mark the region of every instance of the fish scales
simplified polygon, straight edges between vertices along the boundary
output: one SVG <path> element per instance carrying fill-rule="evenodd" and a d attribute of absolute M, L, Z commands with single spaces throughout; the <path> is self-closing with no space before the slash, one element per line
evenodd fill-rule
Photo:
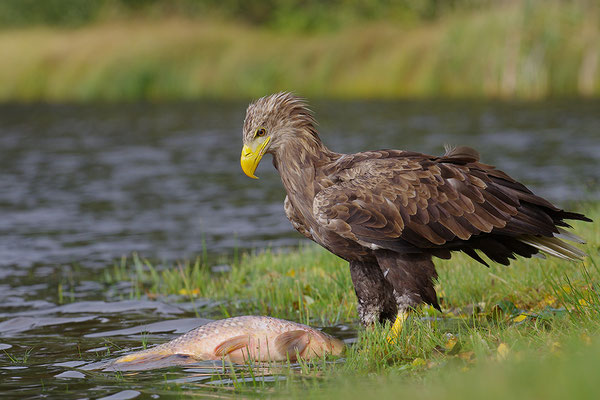
<path fill-rule="evenodd" d="M 329 354 L 337 355 L 343 353 L 344 345 L 342 341 L 309 326 L 295 322 L 264 316 L 241 316 L 211 322 L 192 330 L 173 340 L 149 349 L 127 355 L 117 359 L 114 363 L 137 363 L 154 360 L 173 355 L 181 355 L 190 356 L 199 360 L 217 360 L 225 357 L 234 362 L 243 362 L 247 360 L 262 361 L 279 361 L 317 358 Z"/>

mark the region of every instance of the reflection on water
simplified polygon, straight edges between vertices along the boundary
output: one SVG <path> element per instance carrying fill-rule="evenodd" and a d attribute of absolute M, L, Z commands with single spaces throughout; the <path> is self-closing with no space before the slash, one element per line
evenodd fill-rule
<path fill-rule="evenodd" d="M 257 171 L 261 181 L 248 180 L 239 169 L 240 132 L 246 104 L 189 103 L 153 105 L 0 105 L 0 377 L 0 392 L 24 397 L 41 396 L 71 398 L 112 396 L 116 399 L 182 394 L 190 388 L 234 385 L 222 365 L 179 359 L 168 360 L 159 371 L 106 371 L 106 360 L 142 347 L 142 343 L 160 344 L 221 314 L 220 304 L 204 298 L 188 303 L 179 297 L 137 300 L 130 283 L 101 284 L 101 268 L 134 251 L 145 257 L 168 261 L 194 257 L 202 252 L 203 242 L 210 253 L 231 253 L 234 248 L 294 245 L 300 240 L 284 216 L 282 202 L 284 195 L 279 179 L 267 159 Z M 484 162 L 495 164 L 560 205 L 571 201 L 600 199 L 600 103 L 590 101 L 502 104 L 466 102 L 322 102 L 313 104 L 325 144 L 336 151 L 349 152 L 380 148 L 395 148 L 440 154 L 444 143 L 469 145 L 478 149 Z M 352 344 L 356 339 L 356 325 L 324 328 L 328 332 Z M 285 378 L 275 371 L 260 378 L 265 385 Z"/>
<path fill-rule="evenodd" d="M 259 181 L 248 179 L 239 168 L 241 129 L 246 103 L 187 103 L 155 105 L 89 105 L 85 106 L 17 105 L 0 106 L 0 253 L 0 264 L 27 267 L 35 264 L 80 263 L 103 266 L 115 259 L 136 251 L 149 258 L 170 260 L 194 257 L 202 251 L 203 242 L 211 253 L 230 252 L 234 247 L 254 248 L 267 246 L 296 245 L 300 239 L 284 216 L 282 205 L 284 193 L 278 178 L 267 157 L 258 169 Z M 330 148 L 344 153 L 379 148 L 397 148 L 439 154 L 444 143 L 470 145 L 480 150 L 484 162 L 495 164 L 530 185 L 538 192 L 557 202 L 599 198 L 600 103 L 590 102 L 487 104 L 469 102 L 318 102 L 314 105 L 323 139 Z"/>

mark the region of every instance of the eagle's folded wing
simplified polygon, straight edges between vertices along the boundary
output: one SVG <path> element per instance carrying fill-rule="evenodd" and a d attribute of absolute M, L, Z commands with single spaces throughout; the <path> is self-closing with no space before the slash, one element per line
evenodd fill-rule
<path fill-rule="evenodd" d="M 461 250 L 482 262 L 473 249 L 480 249 L 494 261 L 507 263 L 514 253 L 528 257 L 537 252 L 535 237 L 545 237 L 565 245 L 569 258 L 580 258 L 580 251 L 553 237 L 558 231 L 555 225 L 568 226 L 562 219 L 580 215 L 562 211 L 543 199 L 537 196 L 502 172 L 466 156 L 461 152 L 437 158 L 413 153 L 405 157 L 397 156 L 366 158 L 358 156 L 354 164 L 347 160 L 345 168 L 337 174 L 337 182 L 318 193 L 313 201 L 313 213 L 320 224 L 342 236 L 374 249 L 381 248 L 406 252 L 429 249 L 430 253 L 444 258 L 449 257 L 449 250 Z"/>

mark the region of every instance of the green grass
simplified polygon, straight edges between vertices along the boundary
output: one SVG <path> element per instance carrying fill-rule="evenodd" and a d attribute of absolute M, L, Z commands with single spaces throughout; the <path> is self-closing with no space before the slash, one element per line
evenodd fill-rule
<path fill-rule="evenodd" d="M 436 263 L 440 277 L 437 287 L 444 313 L 424 308 L 406 323 L 399 339 L 393 343 L 387 340 L 389 326 L 378 326 L 370 330 L 359 329 L 357 344 L 348 348 L 342 362 L 319 361 L 297 365 L 272 367 L 249 365 L 244 368 L 227 368 L 213 379 L 224 379 L 222 385 L 243 394 L 269 394 L 275 396 L 354 398 L 373 396 L 409 398 L 559 398 L 595 395 L 591 384 L 600 364 L 600 230 L 597 223 L 574 223 L 575 231 L 589 242 L 583 247 L 590 256 L 582 263 L 573 263 L 555 259 L 520 259 L 508 267 L 494 265 L 489 269 L 459 254 L 450 260 Z M 208 265 L 201 262 L 185 263 L 161 270 L 135 257 L 107 271 L 105 280 L 109 283 L 128 279 L 137 289 L 137 295 L 157 296 L 180 295 L 184 299 L 207 299 L 223 302 L 214 317 L 253 313 L 267 315 L 324 326 L 339 323 L 356 324 L 355 298 L 346 263 L 316 246 L 307 246 L 294 251 L 278 253 L 271 251 L 245 255 L 226 273 L 211 273 Z M 596 221 L 600 220 L 600 205 L 589 205 L 582 211 Z M 262 381 L 262 376 L 282 375 L 287 379 L 275 383 Z"/>
<path fill-rule="evenodd" d="M 193 262 L 185 261 L 167 268 L 159 269 L 136 255 L 105 271 L 105 281 L 109 283 L 130 280 L 134 289 L 132 295 L 179 295 L 187 299 L 201 298 L 226 302 L 220 307 L 224 316 L 252 313 L 263 314 L 327 325 L 354 320 L 356 311 L 354 294 L 347 263 L 316 245 L 307 245 L 291 251 L 266 251 L 243 255 L 238 262 L 233 261 L 231 271 L 223 273 L 213 273 L 204 256 Z M 581 264 L 548 257 L 545 261 L 538 258 L 516 260 L 509 267 L 493 264 L 489 269 L 462 254 L 455 254 L 451 260 L 435 260 L 439 276 L 437 290 L 443 310 L 456 314 L 473 313 L 473 308 L 486 315 L 501 306 L 509 311 L 524 310 L 538 311 L 560 306 L 560 299 L 570 292 L 582 290 L 581 296 L 591 295 L 595 291 L 589 285 L 598 275 L 598 247 L 600 243 L 600 233 L 595 223 L 577 223 L 574 230 L 589 242 L 582 247 L 590 256 Z M 600 220 L 600 209 L 592 205 L 585 213 L 595 220 Z"/>
<path fill-rule="evenodd" d="M 238 264 L 233 264 L 231 272 L 223 273 L 212 273 L 210 267 L 198 259 L 194 262 L 184 262 L 167 269 L 158 270 L 149 262 L 134 256 L 129 263 L 125 261 L 106 271 L 105 281 L 109 283 L 130 279 L 134 288 L 132 295 L 148 294 L 152 297 L 156 295 L 180 295 L 185 299 L 193 300 L 199 298 L 209 299 L 224 303 L 220 307 L 221 317 L 244 314 L 272 315 L 304 322 L 309 321 L 323 325 L 352 320 L 355 312 L 355 297 L 351 287 L 351 281 L 346 263 L 337 257 L 314 246 L 309 246 L 287 253 L 273 252 L 268 250 L 257 254 L 244 254 Z"/>
<path fill-rule="evenodd" d="M 340 377 L 326 385 L 307 387 L 292 387 L 280 397 L 290 396 L 290 391 L 295 398 L 352 399 L 378 398 L 421 399 L 564 399 L 598 398 L 596 381 L 600 352 L 600 345 L 597 340 L 590 342 L 570 338 L 561 342 L 560 346 L 553 346 L 550 342 L 546 347 L 533 350 L 523 348 L 510 350 L 505 358 L 499 357 L 490 350 L 487 359 L 467 362 L 456 356 L 448 357 L 432 366 L 428 364 L 394 372 L 385 375 L 351 376 Z"/>
<path fill-rule="evenodd" d="M 345 98 L 484 97 L 537 99 L 552 96 L 598 96 L 600 92 L 600 8 L 596 1 L 505 1 L 476 11 L 460 9 L 436 19 L 408 23 L 392 18 L 345 24 L 342 28 L 326 32 L 279 31 L 255 25 L 240 24 L 234 21 L 186 19 L 180 16 L 166 19 L 118 19 L 76 28 L 34 26 L 0 30 L 0 101 L 119 101 L 212 98 L 250 98 L 281 90 L 293 90 L 305 96 Z"/>
<path fill-rule="evenodd" d="M 30 359 L 31 353 L 34 349 L 33 347 L 25 349 L 25 350 L 22 356 L 17 355 L 13 353 L 13 354 L 4 350 L 3 351 L 6 356 L 11 363 L 16 364 L 22 364 L 26 365 Z"/>

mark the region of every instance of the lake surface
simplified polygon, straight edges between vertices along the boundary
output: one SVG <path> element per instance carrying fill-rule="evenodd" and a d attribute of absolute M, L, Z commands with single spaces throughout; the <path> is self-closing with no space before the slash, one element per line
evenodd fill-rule
<path fill-rule="evenodd" d="M 282 204 L 285 193 L 267 155 L 257 172 L 260 181 L 247 178 L 240 169 L 241 127 L 247 103 L 212 103 L 93 105 L 1 105 L 0 115 L 0 394 L 8 391 L 21 397 L 56 396 L 67 398 L 94 397 L 113 395 L 120 399 L 149 395 L 171 395 L 171 386 L 213 384 L 219 366 L 198 364 L 160 373 L 144 372 L 128 376 L 89 370 L 96 362 L 141 346 L 142 331 L 150 344 L 165 341 L 221 314 L 219 306 L 208 299 L 182 304 L 179 298 L 133 299 L 130 283 L 108 285 L 102 282 L 102 269 L 135 252 L 160 263 L 198 257 L 205 247 L 207 253 L 231 255 L 234 250 L 297 245 L 302 240 L 285 218 Z M 370 102 L 314 102 L 322 140 L 334 151 L 353 152 L 370 149 L 395 148 L 440 155 L 445 143 L 475 147 L 481 154 L 483 162 L 494 164 L 531 187 L 534 191 L 563 206 L 600 199 L 600 101 L 569 101 L 538 103 L 417 102 Z M 356 325 L 325 326 L 325 330 L 352 343 L 356 336 Z M 66 281 L 69 292 L 60 291 Z M 227 387 L 232 382 L 216 382 Z"/>
<path fill-rule="evenodd" d="M 77 263 L 102 267 L 120 257 L 136 252 L 145 257 L 168 261 L 195 257 L 202 252 L 203 243 L 210 253 L 229 253 L 235 248 L 258 248 L 296 245 L 301 239 L 284 216 L 282 203 L 285 193 L 267 155 L 257 170 L 259 181 L 247 178 L 240 169 L 241 131 L 246 103 L 186 103 L 182 104 L 110 105 L 3 105 L 0 110 L 0 265 L 28 268 L 36 264 Z M 445 143 L 470 145 L 480 151 L 484 162 L 494 164 L 530 186 L 535 191 L 562 206 L 578 200 L 600 199 L 600 102 L 574 102 L 518 104 L 462 102 L 317 102 L 313 104 L 323 141 L 334 151 L 347 152 L 385 148 L 407 149 L 432 154 L 441 154 Z"/>

